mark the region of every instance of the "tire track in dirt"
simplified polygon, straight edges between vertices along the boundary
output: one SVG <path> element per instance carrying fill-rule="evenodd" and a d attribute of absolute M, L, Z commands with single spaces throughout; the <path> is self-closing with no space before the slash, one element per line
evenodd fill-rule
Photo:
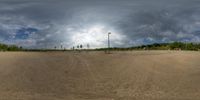
<path fill-rule="evenodd" d="M 65 70 L 65 73 L 69 73 L 67 74 L 72 73 L 72 69 L 73 71 L 75 67 L 74 64 L 75 66 L 75 61 L 76 61 L 74 56 L 75 55 L 71 54 L 66 56 L 70 57 L 69 58 L 69 62 L 65 62 L 66 65 L 64 66 L 70 67 L 66 69 L 68 70 Z"/>
<path fill-rule="evenodd" d="M 91 75 L 90 76 L 95 84 L 96 82 L 97 84 L 97 79 L 99 79 L 95 76 L 97 76 L 94 72 L 93 70 L 92 72 L 92 68 L 91 70 L 89 63 L 83 58 L 82 58 L 78 55 L 75 56 L 77 60 L 79 60 L 81 65 L 79 66 L 85 67 L 87 71 L 86 74 L 87 72 Z"/>

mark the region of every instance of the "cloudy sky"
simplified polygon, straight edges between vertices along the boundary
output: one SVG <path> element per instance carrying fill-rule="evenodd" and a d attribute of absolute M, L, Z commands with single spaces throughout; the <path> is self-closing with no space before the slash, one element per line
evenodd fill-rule
<path fill-rule="evenodd" d="M 112 31 L 111 38 L 111 45 L 117 47 L 123 47 L 134 46 L 143 44 L 158 43 L 178 41 L 187 42 L 200 42 L 200 0 L 0 0 L 0 43 L 14 44 L 28 48 L 53 48 L 56 46 L 62 45 L 68 48 L 81 44 L 85 45 L 90 44 L 90 46 L 94 48 L 99 47 L 105 47 L 107 40 L 107 33 Z"/>

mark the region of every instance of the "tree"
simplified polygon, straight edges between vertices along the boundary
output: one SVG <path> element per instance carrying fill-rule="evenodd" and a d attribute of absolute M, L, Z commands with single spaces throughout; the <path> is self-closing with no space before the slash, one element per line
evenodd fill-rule
<path fill-rule="evenodd" d="M 83 45 L 80 45 L 81 50 L 83 47 Z"/>
<path fill-rule="evenodd" d="M 22 51 L 23 47 L 22 46 L 19 47 Z"/>

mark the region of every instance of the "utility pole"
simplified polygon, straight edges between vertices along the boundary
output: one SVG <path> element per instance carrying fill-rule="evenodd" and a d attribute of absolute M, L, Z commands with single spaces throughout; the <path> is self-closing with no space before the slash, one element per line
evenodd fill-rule
<path fill-rule="evenodd" d="M 111 32 L 109 32 L 108 35 L 108 53 L 110 53 L 110 36 Z"/>

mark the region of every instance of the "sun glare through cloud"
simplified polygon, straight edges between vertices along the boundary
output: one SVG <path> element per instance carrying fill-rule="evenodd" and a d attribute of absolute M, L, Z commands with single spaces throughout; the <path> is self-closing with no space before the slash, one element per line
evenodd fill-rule
<path fill-rule="evenodd" d="M 73 43 L 74 46 L 82 44 L 83 45 L 91 44 L 91 48 L 96 48 L 105 47 L 107 46 L 106 42 L 107 44 L 107 36 L 108 32 L 112 32 L 112 36 L 111 41 L 115 44 L 122 45 L 120 44 L 125 37 L 124 35 L 118 33 L 114 30 L 113 29 L 109 29 L 105 26 L 101 25 L 93 25 L 93 26 L 83 29 L 79 32 L 74 32 L 74 34 L 71 39 L 72 39 Z"/>

